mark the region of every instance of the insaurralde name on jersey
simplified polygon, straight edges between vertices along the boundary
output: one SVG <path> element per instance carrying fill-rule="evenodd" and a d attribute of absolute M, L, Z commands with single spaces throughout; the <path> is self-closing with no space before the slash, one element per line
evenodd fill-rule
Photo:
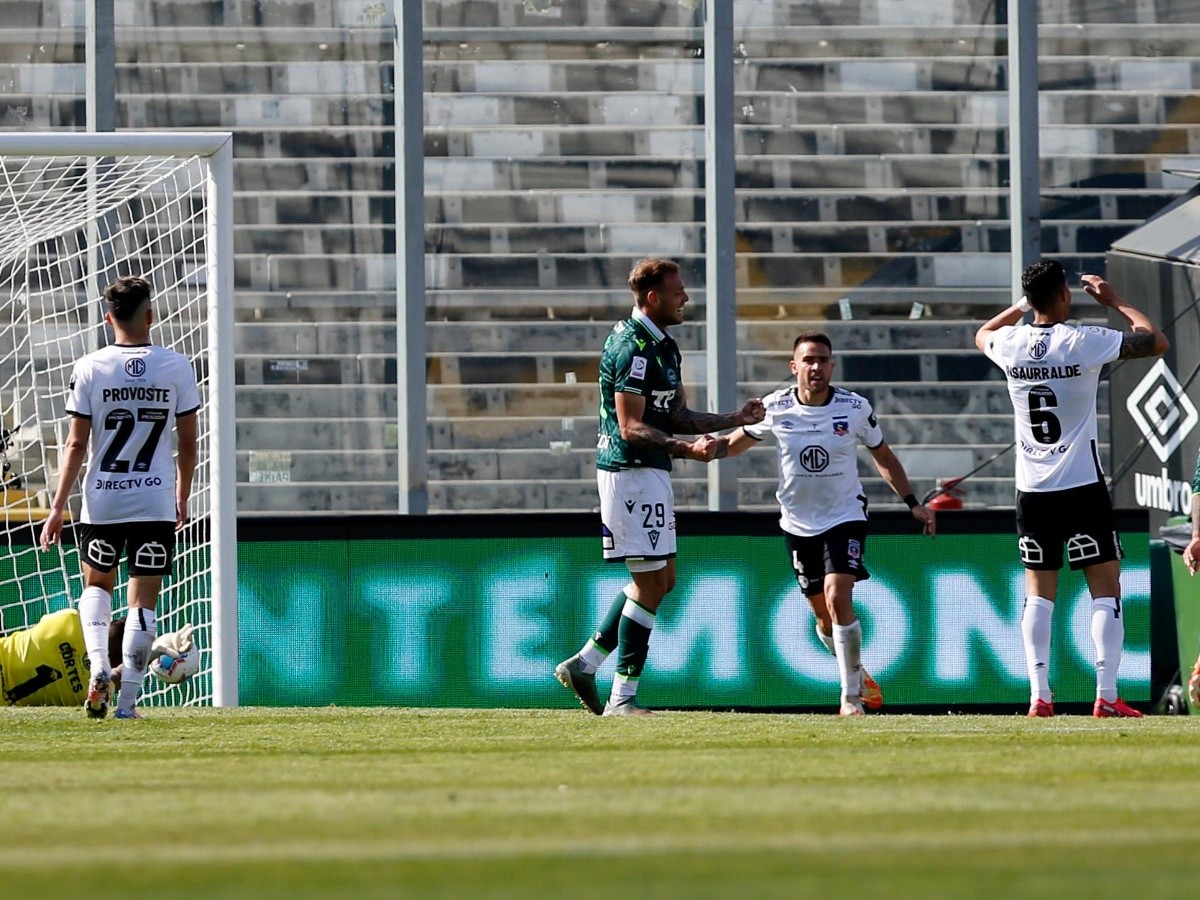
<path fill-rule="evenodd" d="M 1008 369 L 1009 377 L 1020 380 L 1034 381 L 1082 377 L 1081 366 L 1077 365 L 1065 365 L 1063 366 L 1013 366 Z"/>

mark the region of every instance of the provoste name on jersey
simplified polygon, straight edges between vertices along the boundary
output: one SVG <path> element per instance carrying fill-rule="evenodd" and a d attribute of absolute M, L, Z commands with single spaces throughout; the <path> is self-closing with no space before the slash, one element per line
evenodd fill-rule
<path fill-rule="evenodd" d="M 171 389 L 164 387 L 131 386 L 133 387 L 102 388 L 102 402 L 124 402 L 135 401 L 169 403 L 171 399 Z"/>

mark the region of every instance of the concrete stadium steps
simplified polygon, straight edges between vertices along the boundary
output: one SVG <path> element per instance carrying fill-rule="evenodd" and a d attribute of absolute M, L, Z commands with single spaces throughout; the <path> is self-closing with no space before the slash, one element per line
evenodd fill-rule
<path fill-rule="evenodd" d="M 389 421 L 381 417 L 356 419 L 320 417 L 282 416 L 259 415 L 253 417 L 239 416 L 235 424 L 236 445 L 247 453 L 284 451 L 351 452 L 384 449 L 394 453 L 396 446 L 396 427 L 394 419 Z"/>
<path fill-rule="evenodd" d="M 649 248 L 684 259 L 693 321 L 677 331 L 691 379 L 703 347 L 703 145 L 699 14 L 674 0 L 592 0 L 535 7 L 505 0 L 425 0 L 426 149 L 431 507 L 435 509 L 592 509 L 596 357 L 613 321 L 628 314 L 627 266 Z M 889 440 L 925 489 L 1011 440 L 1011 413 L 998 371 L 971 347 L 977 322 L 1012 299 L 1007 270 L 1006 33 L 990 0 L 931 0 L 921 3 L 775 1 L 735 4 L 739 270 L 738 377 L 746 396 L 787 382 L 791 341 L 803 325 L 816 324 L 835 337 L 838 382 L 873 397 Z M 395 508 L 395 326 L 391 22 L 385 5 L 322 0 L 116 0 L 119 127 L 235 129 L 239 501 L 247 512 Z M 1195 54 L 1200 28 L 1187 5 L 1165 0 L 1123 5 L 1047 0 L 1039 4 L 1044 249 L 1076 271 L 1102 266 L 1106 246 L 1179 194 L 1164 170 L 1200 155 Z M 80 129 L 83 115 L 82 4 L 68 0 L 11 0 L 0 19 L 0 114 L 4 127 Z M 764 446 L 746 456 L 743 501 L 774 507 L 773 452 Z M 972 499 L 1012 503 L 1010 457 L 972 480 Z M 291 452 L 290 483 L 249 482 L 252 453 Z M 681 507 L 705 505 L 705 467 L 684 464 L 676 477 Z M 872 504 L 898 504 L 864 458 Z M 691 404 L 703 407 L 704 386 L 688 383 Z M 841 323 L 844 300 L 857 319 Z"/>
<path fill-rule="evenodd" d="M 588 414 L 598 406 L 598 387 L 593 383 L 567 384 L 495 384 L 484 385 L 430 384 L 427 399 L 428 415 L 433 418 L 483 416 L 570 417 Z M 295 384 L 241 385 L 236 393 L 237 417 L 326 419 L 395 418 L 396 407 L 395 386 L 371 384 L 307 384 L 299 391 Z M 881 415 L 925 415 L 951 412 L 1008 414 L 1011 409 L 1003 380 L 970 382 L 842 382 L 868 397 Z M 741 384 L 745 396 L 762 396 L 787 383 L 783 379 Z M 705 408 L 705 386 L 688 384 L 689 405 L 697 409 Z"/>

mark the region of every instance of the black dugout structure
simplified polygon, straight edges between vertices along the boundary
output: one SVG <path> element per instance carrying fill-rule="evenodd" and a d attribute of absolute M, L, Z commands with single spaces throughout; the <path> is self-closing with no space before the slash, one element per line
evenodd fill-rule
<path fill-rule="evenodd" d="M 1165 545 L 1155 540 L 1168 519 L 1189 514 L 1192 480 L 1200 447 L 1200 383 L 1196 382 L 1200 367 L 1200 171 L 1173 173 L 1198 180 L 1189 192 L 1111 246 L 1107 259 L 1107 276 L 1120 293 L 1159 324 L 1172 343 L 1163 359 L 1119 362 L 1110 367 L 1111 487 L 1116 507 L 1148 510 L 1154 587 L 1151 611 L 1152 694 L 1157 697 L 1168 687 L 1182 663 L 1185 682 L 1195 650 L 1191 626 L 1178 620 L 1177 597 L 1175 569 L 1182 569 Z M 1128 327 L 1117 316 L 1109 314 L 1113 327 Z M 1193 585 L 1180 583 L 1183 593 L 1189 594 Z"/>
<path fill-rule="evenodd" d="M 1110 402 L 1112 459 L 1110 477 L 1116 507 L 1149 509 L 1152 537 L 1170 516 L 1188 514 L 1191 482 L 1200 446 L 1200 384 L 1196 383 L 1200 365 L 1200 184 L 1155 216 L 1111 246 L 1107 259 L 1108 278 L 1117 290 L 1161 326 L 1171 341 L 1171 349 L 1160 361 L 1135 360 L 1115 363 L 1111 368 Z M 1127 327 L 1123 320 L 1110 314 L 1114 327 Z M 1189 173 L 1200 180 L 1200 171 Z"/>

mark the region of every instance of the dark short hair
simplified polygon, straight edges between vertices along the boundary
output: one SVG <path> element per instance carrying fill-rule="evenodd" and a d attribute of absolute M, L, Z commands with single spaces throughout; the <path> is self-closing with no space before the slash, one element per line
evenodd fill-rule
<path fill-rule="evenodd" d="M 1066 282 L 1066 274 L 1062 265 L 1056 260 L 1042 260 L 1027 267 L 1023 272 L 1021 281 L 1024 294 L 1032 307 L 1040 312 L 1046 312 L 1053 306 Z"/>
<path fill-rule="evenodd" d="M 793 355 L 801 344 L 807 342 L 823 344 L 829 349 L 832 355 L 833 347 L 830 337 L 826 333 L 819 331 L 807 331 L 798 335 L 793 344 Z"/>
<path fill-rule="evenodd" d="M 107 303 L 109 312 L 119 321 L 129 321 L 152 295 L 151 284 L 144 278 L 137 276 L 125 276 L 108 286 L 104 293 L 104 298 Z"/>
<path fill-rule="evenodd" d="M 647 258 L 638 261 L 631 270 L 628 280 L 629 287 L 636 299 L 639 306 L 644 304 L 647 294 L 651 291 L 661 288 L 668 275 L 677 274 L 680 270 L 679 264 L 671 260 L 658 258 Z"/>

